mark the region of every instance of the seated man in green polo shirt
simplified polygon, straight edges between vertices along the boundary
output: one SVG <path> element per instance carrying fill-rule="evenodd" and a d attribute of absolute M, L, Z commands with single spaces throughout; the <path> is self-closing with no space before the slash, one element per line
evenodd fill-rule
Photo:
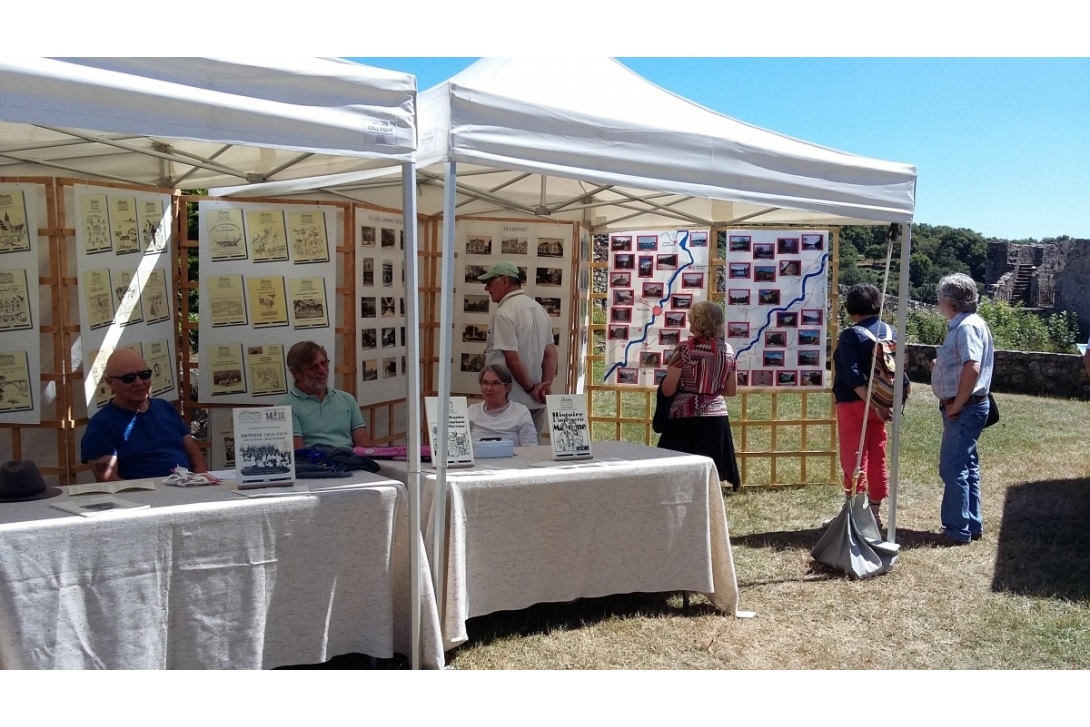
<path fill-rule="evenodd" d="M 295 449 L 310 448 L 321 444 L 338 447 L 368 446 L 370 442 L 359 406 L 352 395 L 329 386 L 329 359 L 323 347 L 311 341 L 302 341 L 292 346 L 287 355 L 287 366 L 294 379 L 294 384 L 288 394 L 276 404 L 291 406 Z"/>

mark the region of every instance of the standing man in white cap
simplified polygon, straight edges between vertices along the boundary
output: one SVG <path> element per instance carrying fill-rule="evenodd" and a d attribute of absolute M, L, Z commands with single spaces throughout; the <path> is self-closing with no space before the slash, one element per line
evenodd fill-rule
<path fill-rule="evenodd" d="M 522 281 L 517 266 L 508 261 L 499 261 L 478 278 L 497 307 L 493 315 L 486 344 L 485 365 L 499 364 L 508 367 L 515 381 L 509 399 L 524 404 L 530 410 L 535 426 L 539 432 L 543 431 L 547 421 L 546 396 L 552 393 L 552 382 L 557 373 L 558 355 L 554 344 L 549 316 L 543 307 L 522 290 Z"/>

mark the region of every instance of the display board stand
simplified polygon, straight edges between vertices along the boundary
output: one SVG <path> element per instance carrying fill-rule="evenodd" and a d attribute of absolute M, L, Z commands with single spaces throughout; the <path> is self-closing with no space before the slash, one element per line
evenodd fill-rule
<path fill-rule="evenodd" d="M 836 445 L 836 416 L 831 384 L 834 371 L 829 370 L 824 388 L 787 391 L 774 387 L 742 387 L 737 396 L 727 400 L 743 486 L 791 486 L 801 484 L 834 484 L 841 481 Z M 654 387 L 626 386 L 602 382 L 607 363 L 605 353 L 609 323 L 606 319 L 609 286 L 586 295 L 592 314 L 586 363 L 589 418 L 594 441 L 627 439 L 653 445 L 659 440 L 650 425 L 655 403 Z M 726 226 L 710 228 L 711 245 L 705 292 L 707 299 L 724 303 L 727 286 Z M 830 280 L 826 326 L 829 360 L 839 333 L 838 261 L 839 228 L 829 228 Z M 609 234 L 595 235 L 594 255 L 590 267 L 597 281 L 608 277 L 611 264 Z M 786 225 L 774 225 L 769 229 L 791 229 Z"/>

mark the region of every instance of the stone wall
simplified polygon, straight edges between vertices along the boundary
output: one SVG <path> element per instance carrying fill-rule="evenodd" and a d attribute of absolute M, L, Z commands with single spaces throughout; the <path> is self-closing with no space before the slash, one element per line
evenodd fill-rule
<path fill-rule="evenodd" d="M 1024 303 L 1029 309 L 1047 309 L 1043 312 L 1069 311 L 1078 314 L 1081 334 L 1084 339 L 1090 332 L 1090 240 L 1070 239 L 1042 244 L 1018 244 L 1000 241 L 989 241 L 986 254 L 985 282 L 988 295 L 994 299 L 1013 302 L 1015 277 L 1014 273 L 1019 265 L 1031 267 L 1033 271 Z"/>
<path fill-rule="evenodd" d="M 1090 401 L 1090 378 L 1086 374 L 1081 356 L 1074 354 L 1061 354 L 996 350 L 995 355 L 995 366 L 992 389 L 997 392 L 1025 394 L 1059 398 L 1073 398 Z M 919 344 L 907 344 L 906 349 L 906 363 L 910 380 L 917 383 L 930 384 L 930 363 L 935 357 L 937 347 Z"/>

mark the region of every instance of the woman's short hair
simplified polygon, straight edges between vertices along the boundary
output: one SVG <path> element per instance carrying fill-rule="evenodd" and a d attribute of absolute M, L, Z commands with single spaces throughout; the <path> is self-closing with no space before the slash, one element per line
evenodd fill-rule
<path fill-rule="evenodd" d="M 969 276 L 963 273 L 955 273 L 942 277 L 937 285 L 937 300 L 947 299 L 956 312 L 976 313 L 978 307 L 979 297 L 976 282 Z"/>
<path fill-rule="evenodd" d="M 723 339 L 725 330 L 723 310 L 718 303 L 705 300 L 693 305 L 689 313 L 689 319 L 691 327 L 695 333 L 714 339 Z"/>
<path fill-rule="evenodd" d="M 871 316 L 879 314 L 882 295 L 878 288 L 868 283 L 860 283 L 850 287 L 845 297 L 845 307 L 848 315 L 861 315 Z"/>
<path fill-rule="evenodd" d="M 478 379 L 479 384 L 483 382 L 483 377 L 485 373 L 492 372 L 504 385 L 511 385 L 513 382 L 513 377 L 510 371 L 507 367 L 500 364 L 492 364 L 484 367 L 479 374 Z"/>

